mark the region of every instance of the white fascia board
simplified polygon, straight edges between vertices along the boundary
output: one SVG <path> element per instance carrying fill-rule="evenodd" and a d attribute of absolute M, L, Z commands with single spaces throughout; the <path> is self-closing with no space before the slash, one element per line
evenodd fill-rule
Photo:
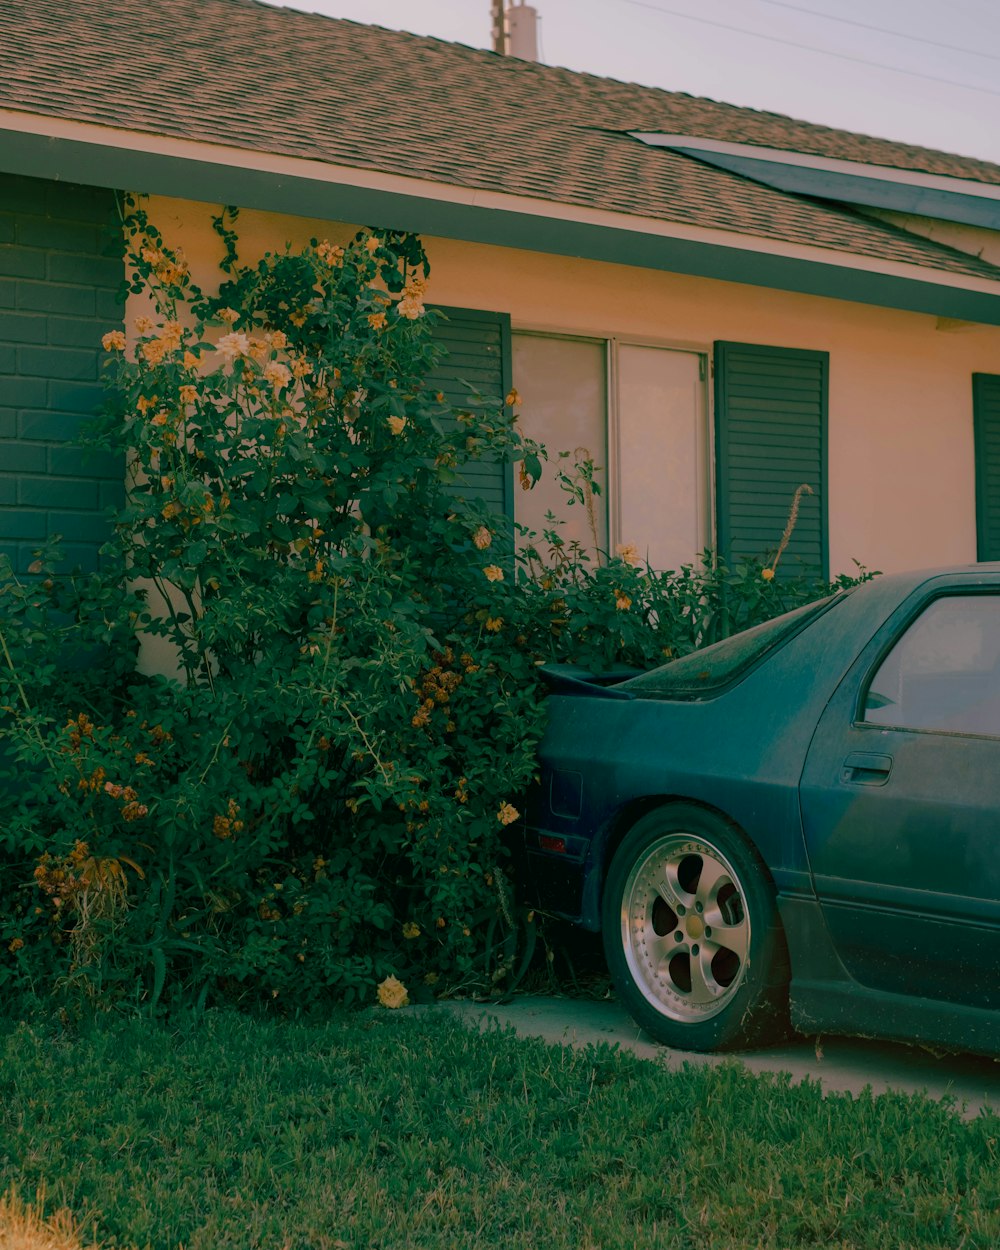
<path fill-rule="evenodd" d="M 0 109 L 0 169 L 24 175 L 66 181 L 341 222 L 366 223 L 423 234 L 674 272 L 992 324 L 1000 324 L 1000 281 L 818 247 L 451 184 L 301 158 Z"/>
<path fill-rule="evenodd" d="M 907 213 L 1000 230 L 1000 185 L 894 168 L 743 143 L 733 143 L 675 134 L 648 132 L 629 132 L 632 137 L 648 145 L 669 148 L 783 191 Z"/>

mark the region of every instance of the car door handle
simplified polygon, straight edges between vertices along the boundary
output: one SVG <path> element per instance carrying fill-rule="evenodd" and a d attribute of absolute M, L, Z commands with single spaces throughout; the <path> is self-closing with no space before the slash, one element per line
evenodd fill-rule
<path fill-rule="evenodd" d="M 864 753 L 853 753 L 846 758 L 842 768 L 841 779 L 845 784 L 882 786 L 888 781 L 892 765 L 892 757 L 887 755 Z"/>

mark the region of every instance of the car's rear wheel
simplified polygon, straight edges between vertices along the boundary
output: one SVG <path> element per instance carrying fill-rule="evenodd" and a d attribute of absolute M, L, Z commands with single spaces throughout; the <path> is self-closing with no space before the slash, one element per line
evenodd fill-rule
<path fill-rule="evenodd" d="M 782 1033 L 787 1026 L 787 957 L 770 881 L 739 831 L 714 813 L 693 804 L 674 804 L 651 812 L 636 823 L 616 852 L 605 884 L 602 925 L 606 956 L 620 998 L 638 1023 L 661 1042 L 678 1048 L 705 1051 L 746 1047 Z"/>

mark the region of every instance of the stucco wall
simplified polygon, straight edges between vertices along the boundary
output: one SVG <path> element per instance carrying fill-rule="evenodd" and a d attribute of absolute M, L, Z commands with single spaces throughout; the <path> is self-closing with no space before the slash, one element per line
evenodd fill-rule
<path fill-rule="evenodd" d="M 828 351 L 830 355 L 829 494 L 831 572 L 850 571 L 854 559 L 885 571 L 976 559 L 971 376 L 974 372 L 1000 373 L 1000 328 L 957 328 L 934 317 L 627 267 L 427 237 L 432 268 L 429 297 L 435 303 L 510 312 L 514 326 L 600 336 L 618 336 L 709 351 L 717 339 Z M 209 222 L 217 207 L 153 197 L 148 210 L 170 243 L 182 245 L 198 280 L 208 286 L 222 247 Z M 344 242 L 354 226 L 244 212 L 237 225 L 244 260 L 289 241 L 299 245 L 314 235 Z"/>

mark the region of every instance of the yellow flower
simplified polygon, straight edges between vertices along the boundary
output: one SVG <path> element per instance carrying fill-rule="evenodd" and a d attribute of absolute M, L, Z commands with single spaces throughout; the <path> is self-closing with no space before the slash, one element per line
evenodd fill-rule
<path fill-rule="evenodd" d="M 391 416 L 386 419 L 391 432 L 395 436 L 401 435 L 407 424 L 407 420 L 405 417 Z"/>
<path fill-rule="evenodd" d="M 189 351 L 185 351 L 183 359 L 184 368 L 188 370 L 193 370 L 197 368 L 199 364 L 199 358 L 193 353 Z"/>
<path fill-rule="evenodd" d="M 126 345 L 126 341 L 124 333 L 118 330 L 114 330 L 105 334 L 102 339 L 102 344 L 105 351 L 124 351 Z"/>
<path fill-rule="evenodd" d="M 497 813 L 497 818 L 501 825 L 506 826 L 519 819 L 520 815 L 519 811 L 509 803 L 505 802 L 501 806 Z"/>
<path fill-rule="evenodd" d="M 275 361 L 271 361 L 264 367 L 263 377 L 276 391 L 287 385 L 291 379 L 291 372 L 287 366 Z"/>
<path fill-rule="evenodd" d="M 344 248 L 340 246 L 330 244 L 328 240 L 323 240 L 318 244 L 316 249 L 317 255 L 322 262 L 328 265 L 335 266 L 342 264 L 344 253 Z"/>
<path fill-rule="evenodd" d="M 409 1005 L 409 1000 L 406 988 L 395 976 L 389 976 L 379 984 L 377 990 L 378 1000 L 381 1005 L 389 1009 L 397 1009 Z"/>
<path fill-rule="evenodd" d="M 473 535 L 473 543 L 477 549 L 483 550 L 490 546 L 492 541 L 492 535 L 490 530 L 485 526 L 480 526 Z"/>
<path fill-rule="evenodd" d="M 170 322 L 163 326 L 159 339 L 164 345 L 165 351 L 170 352 L 176 351 L 181 343 L 183 335 L 183 329 L 179 322 Z"/>
<path fill-rule="evenodd" d="M 198 392 L 196 387 L 192 385 L 184 385 L 180 387 L 179 396 L 182 403 L 188 404 L 196 402 L 198 396 Z"/>
<path fill-rule="evenodd" d="M 633 544 L 621 544 L 617 549 L 617 556 L 627 564 L 634 565 L 638 563 L 638 552 L 637 547 Z"/>
<path fill-rule="evenodd" d="M 221 337 L 216 345 L 217 351 L 230 363 L 238 357 L 248 355 L 250 350 L 249 340 L 246 335 L 238 333 L 231 333 Z"/>
<path fill-rule="evenodd" d="M 15 953 L 19 950 L 23 948 L 25 944 L 22 938 L 16 936 L 9 944 L 8 949 L 11 953 Z"/>
<path fill-rule="evenodd" d="M 498 566 L 494 565 L 490 565 L 483 569 L 484 576 L 491 582 L 498 582 L 504 580 L 504 574 L 502 569 Z"/>
<path fill-rule="evenodd" d="M 498 618 L 488 617 L 485 622 L 485 629 L 489 632 L 500 632 L 504 623 L 503 618 L 497 617 Z"/>
<path fill-rule="evenodd" d="M 386 314 L 383 312 L 368 314 L 367 320 L 371 328 L 378 330 L 384 329 L 386 322 Z"/>
<path fill-rule="evenodd" d="M 239 312 L 231 308 L 227 307 L 220 310 L 217 314 L 218 319 L 226 324 L 233 325 L 239 318 Z"/>
<path fill-rule="evenodd" d="M 145 335 L 152 331 L 155 323 L 149 318 L 145 316 L 139 316 L 135 322 L 135 328 L 138 334 Z"/>
<path fill-rule="evenodd" d="M 505 402 L 506 406 L 511 407 L 520 406 L 522 401 L 519 392 L 514 388 L 509 392 L 505 398 Z"/>
<path fill-rule="evenodd" d="M 307 317 L 307 313 L 303 310 L 299 309 L 289 314 L 289 321 L 295 326 L 301 328 L 305 324 Z"/>
<path fill-rule="evenodd" d="M 396 310 L 398 315 L 410 320 L 414 320 L 424 315 L 426 311 L 424 303 L 418 298 L 409 294 L 404 294 L 396 306 Z"/>
<path fill-rule="evenodd" d="M 369 253 L 373 254 L 378 250 L 381 245 L 381 240 L 375 236 L 371 236 L 365 240 L 365 246 Z"/>
<path fill-rule="evenodd" d="M 161 362 L 167 350 L 167 346 L 163 340 L 159 339 L 151 339 L 142 343 L 141 348 L 142 355 L 148 363 L 155 366 Z"/>
<path fill-rule="evenodd" d="M 411 940 L 418 938 L 421 933 L 419 926 L 412 922 L 405 922 L 402 927 L 402 932 L 404 939 Z"/>
<path fill-rule="evenodd" d="M 632 602 L 629 596 L 617 589 L 615 592 L 616 600 L 615 605 L 617 611 L 627 611 L 631 606 Z"/>
<path fill-rule="evenodd" d="M 761 573 L 762 580 L 769 581 L 775 577 L 775 572 L 773 568 L 768 567 L 763 569 Z"/>
<path fill-rule="evenodd" d="M 272 347 L 279 350 L 287 347 L 287 337 L 283 331 L 278 330 L 269 335 L 269 340 Z"/>

